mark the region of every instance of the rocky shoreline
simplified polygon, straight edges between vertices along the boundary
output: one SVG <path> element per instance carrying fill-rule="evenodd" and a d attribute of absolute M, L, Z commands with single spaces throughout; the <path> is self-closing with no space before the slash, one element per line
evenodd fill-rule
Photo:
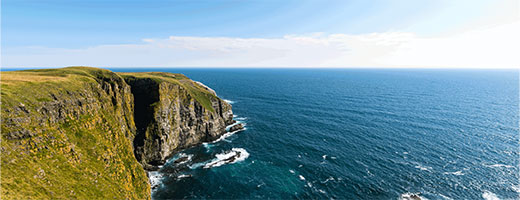
<path fill-rule="evenodd" d="M 86 67 L 68 67 L 70 68 L 2 72 L 1 120 L 2 124 L 2 196 L 18 199 L 37 198 L 81 198 L 151 199 L 151 193 L 149 180 L 146 171 L 155 171 L 173 155 L 182 150 L 202 143 L 216 140 L 228 132 L 227 127 L 235 123 L 231 105 L 218 97 L 212 89 L 181 74 L 154 72 L 132 73 L 115 73 L 108 70 Z M 233 125 L 230 129 L 241 129 L 240 125 Z M 43 188 L 44 193 L 32 188 Z M 31 188 L 26 187 L 27 182 L 33 184 Z M 64 186 L 77 189 L 65 190 Z"/>

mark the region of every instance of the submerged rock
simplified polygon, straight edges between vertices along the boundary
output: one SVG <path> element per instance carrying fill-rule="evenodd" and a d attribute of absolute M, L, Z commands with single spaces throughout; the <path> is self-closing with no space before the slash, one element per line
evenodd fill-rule
<path fill-rule="evenodd" d="M 235 125 L 234 125 L 229 128 L 229 132 L 232 132 L 244 129 L 244 124 L 240 123 L 239 123 Z"/>

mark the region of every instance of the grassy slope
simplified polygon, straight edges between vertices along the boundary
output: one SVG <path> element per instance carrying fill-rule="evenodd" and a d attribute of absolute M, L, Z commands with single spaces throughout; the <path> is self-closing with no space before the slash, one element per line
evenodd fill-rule
<path fill-rule="evenodd" d="M 118 75 L 107 70 L 101 70 L 93 68 L 77 68 L 71 68 L 6 72 L 1 72 L 2 131 L 1 152 L 1 195 L 3 199 L 25 199 L 29 198 L 44 199 L 48 198 L 111 199 L 140 199 L 149 198 L 149 185 L 144 171 L 135 159 L 132 150 L 131 142 L 123 132 L 120 121 L 122 113 L 114 113 L 113 109 L 94 108 L 87 114 L 82 114 L 78 116 L 67 116 L 67 120 L 57 124 L 47 123 L 38 123 L 39 118 L 46 120 L 46 116 L 41 116 L 35 108 L 52 101 L 55 97 L 72 101 L 76 98 L 89 93 L 97 83 L 96 77 L 104 76 L 109 77 Z M 5 134 L 17 129 L 6 124 L 6 120 L 26 117 L 23 112 L 6 112 L 6 108 L 12 108 L 23 104 L 29 113 L 29 119 L 23 127 L 37 134 L 33 136 L 17 139 L 8 138 Z M 110 99 L 99 97 L 99 101 L 104 105 L 109 105 Z"/>
<path fill-rule="evenodd" d="M 200 103 L 206 109 L 212 112 L 215 111 L 211 105 L 211 98 L 217 98 L 216 96 L 201 86 L 185 76 L 181 74 L 177 74 L 160 72 L 141 72 L 137 73 L 117 73 L 126 79 L 131 78 L 146 78 L 154 80 L 158 82 L 166 82 L 179 85 L 188 91 L 190 95 Z"/>

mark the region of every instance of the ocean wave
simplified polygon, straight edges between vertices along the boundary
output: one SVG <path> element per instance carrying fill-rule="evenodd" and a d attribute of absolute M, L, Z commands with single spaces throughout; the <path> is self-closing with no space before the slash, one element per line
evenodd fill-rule
<path fill-rule="evenodd" d="M 234 120 L 240 121 L 244 121 L 248 119 L 247 117 L 237 117 L 233 119 L 236 119 Z"/>
<path fill-rule="evenodd" d="M 151 188 L 154 189 L 158 187 L 161 183 L 161 181 L 163 177 L 163 175 L 156 171 L 151 171 L 147 173 L 150 181 Z"/>
<path fill-rule="evenodd" d="M 406 192 L 408 193 L 401 194 L 399 199 L 402 200 L 428 200 L 424 197 L 420 196 L 420 193 L 412 193 Z"/>
<path fill-rule="evenodd" d="M 301 175 L 299 175 L 300 180 L 304 181 L 305 179 L 305 177 Z"/>
<path fill-rule="evenodd" d="M 458 170 L 460 171 L 450 172 L 445 172 L 442 174 L 450 175 L 448 174 L 454 175 L 461 176 L 459 175 L 463 175 L 465 174 L 461 172 L 463 171 Z"/>
<path fill-rule="evenodd" d="M 487 167 L 496 168 L 501 167 L 510 168 L 514 168 L 514 166 L 502 164 L 494 164 L 492 165 L 484 165 Z"/>
<path fill-rule="evenodd" d="M 205 164 L 203 168 L 208 168 L 217 167 L 221 166 L 225 164 L 232 164 L 237 162 L 242 161 L 249 157 L 249 154 L 245 149 L 241 148 L 232 148 L 231 151 L 226 152 L 215 155 L 216 158 L 209 162 L 210 163 Z"/>
<path fill-rule="evenodd" d="M 209 143 L 214 143 L 224 140 L 229 137 L 238 132 L 243 131 L 248 129 L 245 128 L 231 132 L 227 132 L 217 139 Z"/>
<path fill-rule="evenodd" d="M 324 184 L 330 181 L 334 181 L 335 179 L 332 177 L 330 177 L 325 180 L 320 182 Z"/>
<path fill-rule="evenodd" d="M 427 171 L 431 172 L 432 168 L 433 167 L 426 167 L 428 166 L 424 167 L 426 166 L 424 166 L 418 165 L 414 167 L 423 171 Z"/>
<path fill-rule="evenodd" d="M 495 194 L 489 191 L 484 191 L 482 195 L 482 197 L 486 200 L 498 200 L 501 198 L 497 198 L 499 197 Z"/>
<path fill-rule="evenodd" d="M 520 193 L 520 185 L 512 185 L 511 187 L 515 192 Z"/>

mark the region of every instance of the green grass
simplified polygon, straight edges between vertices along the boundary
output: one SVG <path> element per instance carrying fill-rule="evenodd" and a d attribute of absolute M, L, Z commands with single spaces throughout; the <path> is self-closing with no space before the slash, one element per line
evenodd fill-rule
<path fill-rule="evenodd" d="M 122 109 L 113 105 L 111 99 L 98 84 L 101 80 L 120 82 L 124 80 L 118 75 L 107 70 L 85 67 L 71 67 L 59 69 L 33 70 L 1 72 L 1 134 L 1 199 L 146 199 L 150 198 L 149 184 L 145 173 L 134 157 L 128 126 L 124 133 L 121 121 L 125 114 Z M 65 119 L 51 124 L 49 117 L 42 114 L 39 109 L 54 102 L 61 102 L 65 111 L 75 111 L 79 114 L 65 113 Z M 34 133 L 32 137 L 12 138 L 8 134 L 23 128 Z M 79 106 L 73 103 L 85 98 L 92 98 L 96 100 L 94 104 Z M 8 124 L 12 119 L 23 119 L 19 124 Z"/>
<path fill-rule="evenodd" d="M 185 76 L 181 74 L 168 73 L 160 72 L 140 72 L 138 73 L 119 73 L 123 78 L 128 79 L 147 78 L 156 81 L 157 83 L 166 82 L 178 85 L 187 90 L 190 95 L 206 109 L 214 113 L 214 110 L 211 103 L 211 99 L 218 98 L 206 89 Z"/>

